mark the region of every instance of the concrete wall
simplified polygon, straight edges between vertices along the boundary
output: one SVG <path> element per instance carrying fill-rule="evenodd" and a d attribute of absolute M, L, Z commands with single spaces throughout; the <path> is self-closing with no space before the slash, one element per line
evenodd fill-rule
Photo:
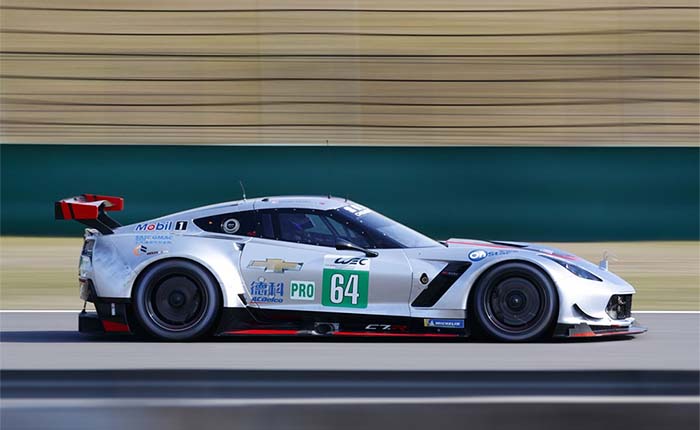
<path fill-rule="evenodd" d="M 79 235 L 83 227 L 75 222 L 53 220 L 53 201 L 83 192 L 125 196 L 125 211 L 115 216 L 123 222 L 133 222 L 200 205 L 241 198 L 238 180 L 243 179 L 250 197 L 285 194 L 309 194 L 347 196 L 438 238 L 457 237 L 549 241 L 647 240 L 676 239 L 699 240 L 700 150 L 696 148 L 521 148 L 447 147 L 437 148 L 319 147 L 153 146 L 5 145 L 1 147 L 2 234 L 23 235 Z"/>

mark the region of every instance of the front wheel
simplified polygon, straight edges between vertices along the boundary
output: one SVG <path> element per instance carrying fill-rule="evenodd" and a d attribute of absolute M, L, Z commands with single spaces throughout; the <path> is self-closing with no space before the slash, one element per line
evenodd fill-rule
<path fill-rule="evenodd" d="M 486 273 L 475 287 L 472 308 L 480 328 L 490 337 L 498 340 L 515 342 L 532 340 L 542 337 L 550 331 L 556 319 L 558 310 L 558 294 L 552 281 L 540 270 L 526 263 L 513 262 L 498 266 Z"/>
<path fill-rule="evenodd" d="M 188 341 L 201 337 L 210 331 L 217 320 L 221 303 L 218 285 L 209 272 L 194 262 L 183 260 L 166 260 L 148 269 L 135 286 L 133 298 L 134 313 L 141 327 L 150 335 L 163 340 Z"/>

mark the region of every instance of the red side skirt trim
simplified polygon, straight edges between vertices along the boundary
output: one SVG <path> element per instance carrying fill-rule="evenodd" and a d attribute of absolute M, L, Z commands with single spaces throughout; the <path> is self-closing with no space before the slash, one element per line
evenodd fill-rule
<path fill-rule="evenodd" d="M 459 337 L 459 334 L 435 333 L 397 333 L 369 332 L 344 332 L 341 331 L 332 333 L 332 335 L 337 336 L 349 336 L 372 337 L 438 337 L 442 338 L 451 337 Z"/>
<path fill-rule="evenodd" d="M 299 334 L 297 330 L 268 329 L 267 329 L 248 329 L 244 330 L 238 330 L 228 331 L 223 334 L 246 335 L 294 335 Z"/>
<path fill-rule="evenodd" d="M 110 321 L 106 320 L 102 320 L 102 324 L 105 332 L 118 333 L 126 333 L 130 332 L 128 325 L 123 323 Z"/>
<path fill-rule="evenodd" d="M 373 332 L 359 332 L 338 331 L 330 334 L 334 336 L 359 337 L 438 337 L 442 338 L 453 337 L 459 337 L 459 334 L 427 333 L 395 333 Z M 234 330 L 225 332 L 222 334 L 231 335 L 294 335 L 309 334 L 308 332 L 295 330 L 283 329 L 246 329 L 242 330 Z"/>

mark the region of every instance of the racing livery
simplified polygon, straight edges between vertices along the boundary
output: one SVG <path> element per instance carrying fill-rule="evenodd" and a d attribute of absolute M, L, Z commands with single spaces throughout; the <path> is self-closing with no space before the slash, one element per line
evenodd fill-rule
<path fill-rule="evenodd" d="M 80 312 L 79 331 L 139 333 L 165 340 L 193 340 L 206 335 L 284 335 L 461 337 L 477 334 L 502 341 L 526 341 L 546 337 L 588 337 L 644 333 L 630 313 L 634 288 L 607 269 L 607 257 L 597 265 L 564 251 L 526 243 L 459 239 L 438 242 L 359 204 L 344 199 L 329 197 L 270 197 L 228 202 L 194 209 L 122 227 L 107 212 L 123 210 L 124 200 L 118 197 L 87 194 L 55 202 L 56 219 L 73 219 L 87 225 L 79 267 L 80 297 L 94 304 L 96 312 Z"/>

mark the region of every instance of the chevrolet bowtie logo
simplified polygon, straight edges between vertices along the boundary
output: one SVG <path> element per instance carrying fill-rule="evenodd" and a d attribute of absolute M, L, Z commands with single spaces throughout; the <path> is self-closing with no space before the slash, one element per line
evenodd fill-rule
<path fill-rule="evenodd" d="M 266 272 L 282 273 L 287 270 L 294 271 L 299 271 L 303 265 L 303 263 L 287 262 L 281 259 L 272 259 L 268 258 L 263 261 L 259 260 L 255 260 L 251 261 L 247 267 L 250 268 L 262 269 Z"/>

